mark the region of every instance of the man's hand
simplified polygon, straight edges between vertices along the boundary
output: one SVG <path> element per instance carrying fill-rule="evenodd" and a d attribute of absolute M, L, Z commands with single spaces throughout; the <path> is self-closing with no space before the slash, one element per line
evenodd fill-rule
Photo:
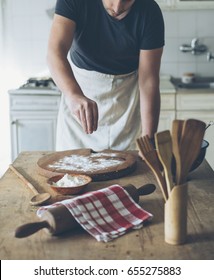
<path fill-rule="evenodd" d="M 71 97 L 67 98 L 67 104 L 73 116 L 75 116 L 81 125 L 84 131 L 88 134 L 92 134 L 93 132 L 97 130 L 98 122 L 98 110 L 97 103 L 94 101 L 88 98 L 83 95 L 76 95 Z"/>

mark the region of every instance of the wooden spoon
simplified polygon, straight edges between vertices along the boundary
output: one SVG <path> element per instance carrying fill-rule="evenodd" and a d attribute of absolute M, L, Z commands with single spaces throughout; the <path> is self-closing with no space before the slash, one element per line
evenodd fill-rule
<path fill-rule="evenodd" d="M 203 138 L 205 133 L 206 125 L 205 123 L 199 120 L 191 119 L 187 119 L 184 123 L 182 131 L 182 134 L 180 142 L 180 146 L 181 166 L 181 172 L 179 177 L 178 178 L 178 184 L 183 184 L 186 180 L 188 174 L 191 168 L 193 163 L 197 157 L 200 151 Z"/>
<path fill-rule="evenodd" d="M 172 150 L 172 142 L 171 135 L 169 130 L 164 130 L 166 131 L 159 132 L 155 134 L 155 142 L 159 159 L 163 166 L 164 170 L 165 178 L 167 187 L 168 197 L 173 187 L 173 181 L 171 168 L 173 155 Z"/>
<path fill-rule="evenodd" d="M 159 160 L 157 154 L 150 141 L 148 135 L 142 137 L 137 139 L 137 145 L 140 151 L 143 156 L 145 161 L 152 171 L 155 176 L 163 195 L 165 201 L 167 201 L 168 196 L 167 193 L 167 189 L 165 181 L 161 173 Z"/>
<path fill-rule="evenodd" d="M 40 205 L 44 203 L 45 202 L 50 199 L 51 195 L 48 193 L 42 193 L 40 194 L 32 184 L 20 173 L 18 171 L 13 165 L 9 165 L 9 168 L 24 182 L 26 186 L 28 186 L 35 195 L 31 198 L 30 204 L 33 205 Z"/>
<path fill-rule="evenodd" d="M 177 185 L 178 183 L 178 178 L 180 178 L 181 170 L 181 164 L 180 147 L 180 140 L 181 138 L 184 121 L 182 120 L 173 120 L 172 127 L 172 131 L 171 135 L 172 139 L 172 147 L 173 153 L 175 160 L 176 169 L 175 174 L 175 181 Z"/>

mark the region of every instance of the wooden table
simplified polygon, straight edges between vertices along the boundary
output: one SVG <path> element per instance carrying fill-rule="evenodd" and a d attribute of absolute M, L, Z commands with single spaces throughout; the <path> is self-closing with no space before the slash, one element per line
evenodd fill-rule
<path fill-rule="evenodd" d="M 140 230 L 134 230 L 111 242 L 105 243 L 98 242 L 81 228 L 75 230 L 69 233 L 56 237 L 51 236 L 42 230 L 26 238 L 20 239 L 14 237 L 15 229 L 19 226 L 26 223 L 39 220 L 35 213 L 38 207 L 29 204 L 32 193 L 12 171 L 8 170 L 3 176 L 0 181 L 0 222 L 1 226 L 0 235 L 0 258 L 3 260 L 43 259 L 55 260 L 66 259 L 82 260 L 89 259 L 93 260 L 105 259 L 112 260 L 116 259 L 121 260 L 131 259 L 136 260 L 144 259 L 149 260 L 153 259 L 157 260 L 166 259 L 182 260 L 183 259 L 214 259 L 214 229 L 213 225 L 214 209 L 214 173 L 205 160 L 202 165 L 189 175 L 188 226 L 188 236 L 186 244 L 177 246 L 169 245 L 164 242 L 164 202 L 158 186 L 155 192 L 147 196 L 141 197 L 140 204 L 144 209 L 152 213 L 154 217 L 152 221 Z M 18 157 L 13 164 L 39 191 L 47 191 L 54 196 L 55 194 L 46 183 L 46 178 L 38 174 L 36 167 L 36 163 L 38 159 L 48 153 L 40 152 L 23 152 Z M 114 183 L 118 183 L 124 185 L 131 183 L 137 187 L 147 183 L 156 183 L 154 176 L 144 162 L 139 159 L 137 165 L 137 170 L 125 177 L 115 180 L 92 183 L 89 185 L 87 190 L 93 190 L 108 186 Z"/>

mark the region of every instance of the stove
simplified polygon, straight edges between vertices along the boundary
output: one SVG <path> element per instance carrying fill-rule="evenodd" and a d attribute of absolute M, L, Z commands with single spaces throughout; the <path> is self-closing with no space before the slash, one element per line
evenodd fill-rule
<path fill-rule="evenodd" d="M 29 78 L 26 82 L 26 83 L 20 86 L 19 89 L 47 89 L 45 90 L 53 89 L 57 89 L 57 88 L 52 78 Z"/>

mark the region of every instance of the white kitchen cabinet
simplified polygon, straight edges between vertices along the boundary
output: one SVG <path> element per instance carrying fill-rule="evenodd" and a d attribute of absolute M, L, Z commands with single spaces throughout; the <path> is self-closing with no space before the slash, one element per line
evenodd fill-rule
<path fill-rule="evenodd" d="M 160 8 L 164 9 L 165 8 L 172 8 L 170 7 L 174 6 L 174 4 L 173 0 L 156 0 L 156 1 L 160 7 Z"/>
<path fill-rule="evenodd" d="M 214 92 L 197 90 L 193 91 L 182 91 L 177 91 L 176 102 L 177 109 L 176 114 L 176 119 L 187 119 L 192 118 L 201 120 L 207 123 L 214 120 Z M 206 153 L 206 158 L 212 168 L 214 169 L 214 127 L 212 126 L 207 129 L 205 135 L 204 139 L 209 142 L 209 146 Z"/>
<path fill-rule="evenodd" d="M 172 7 L 177 10 L 181 10 L 179 9 L 186 10 L 209 10 L 207 9 L 212 10 L 214 9 L 214 4 L 213 0 L 169 0 L 171 7 Z"/>
<path fill-rule="evenodd" d="M 169 80 L 169 79 L 167 76 L 166 78 L 162 77 L 160 81 L 161 102 L 161 106 L 160 117 L 159 122 L 158 131 L 169 130 L 171 130 L 172 122 L 175 118 L 175 114 L 176 106 L 175 108 L 176 95 L 176 91 L 174 87 Z"/>
<path fill-rule="evenodd" d="M 162 93 L 161 96 L 161 109 L 159 122 L 158 131 L 169 130 L 171 130 L 172 122 L 175 118 L 175 93 L 167 94 Z"/>
<path fill-rule="evenodd" d="M 60 92 L 56 90 L 40 90 L 42 89 L 35 90 L 20 89 L 9 91 L 10 101 L 10 110 L 11 132 L 11 157 L 13 161 L 21 151 L 44 151 L 51 151 L 55 150 L 55 138 L 56 131 L 57 117 L 60 99 Z"/>
<path fill-rule="evenodd" d="M 213 0 L 156 0 L 156 1 L 162 10 L 209 10 L 207 9 L 212 10 L 214 9 L 214 4 Z"/>

